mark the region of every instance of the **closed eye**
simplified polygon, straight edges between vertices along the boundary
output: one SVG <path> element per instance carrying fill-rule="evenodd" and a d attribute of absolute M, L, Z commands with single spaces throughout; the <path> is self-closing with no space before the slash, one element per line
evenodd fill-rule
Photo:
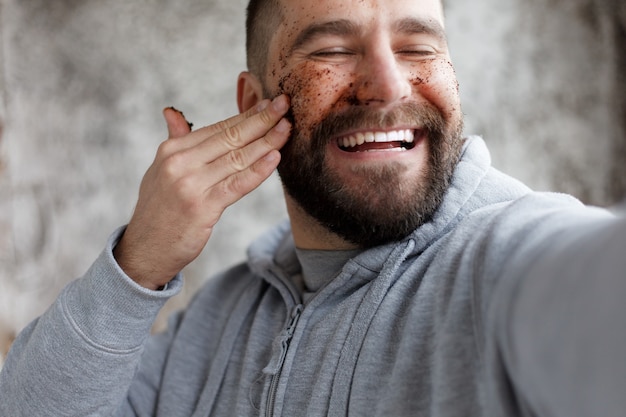
<path fill-rule="evenodd" d="M 429 58 L 437 56 L 437 51 L 433 48 L 429 46 L 417 46 L 415 47 L 409 47 L 400 49 L 396 51 L 396 54 L 409 58 L 416 59 L 422 59 Z"/>
<path fill-rule="evenodd" d="M 350 51 L 342 49 L 340 50 L 333 49 L 331 50 L 324 50 L 315 52 L 310 55 L 319 56 L 323 56 L 342 55 L 353 55 L 354 53 Z"/>
<path fill-rule="evenodd" d="M 355 55 L 354 51 L 344 48 L 328 48 L 326 49 L 318 50 L 309 54 L 309 57 L 314 60 L 331 61 L 331 62 L 338 61 L 342 61 Z"/>

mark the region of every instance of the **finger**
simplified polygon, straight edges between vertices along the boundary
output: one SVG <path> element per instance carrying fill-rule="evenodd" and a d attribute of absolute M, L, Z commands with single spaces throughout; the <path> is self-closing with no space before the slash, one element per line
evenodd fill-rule
<path fill-rule="evenodd" d="M 256 106 L 252 107 L 245 112 L 238 114 L 225 120 L 204 128 L 205 132 L 208 136 L 211 136 L 235 125 L 253 116 L 266 111 L 272 112 L 285 103 L 288 103 L 288 99 L 285 95 L 281 95 L 274 98 L 273 100 L 265 99 L 258 103 Z M 283 113 L 278 116 L 281 117 L 285 114 Z"/>
<path fill-rule="evenodd" d="M 243 123 L 250 119 L 259 120 L 265 120 L 265 125 L 264 132 L 255 138 L 249 140 L 253 140 L 261 136 L 275 125 L 285 114 L 289 107 L 289 100 L 287 96 L 282 95 L 271 100 L 264 100 L 254 107 L 245 112 L 210 126 L 204 127 L 193 132 L 185 139 L 185 148 L 188 149 L 194 147 L 219 134 Z M 228 148 L 221 150 L 218 156 L 228 151 Z"/>
<path fill-rule="evenodd" d="M 267 155 L 283 147 L 289 138 L 291 126 L 289 122 L 284 118 L 263 137 L 253 142 L 242 148 L 236 149 L 229 152 L 209 164 L 205 164 L 203 183 L 210 187 L 226 179 L 230 176 L 249 169 L 255 164 Z"/>
<path fill-rule="evenodd" d="M 232 151 L 242 148 L 255 141 L 265 138 L 269 131 L 277 125 L 289 108 L 288 97 L 282 96 L 273 101 L 266 109 L 224 129 L 199 145 L 198 148 L 206 159 L 207 162 L 212 161 Z"/>
<path fill-rule="evenodd" d="M 168 129 L 168 138 L 179 138 L 188 134 L 191 132 L 191 128 L 193 125 L 186 120 L 183 113 L 173 107 L 168 107 L 163 110 L 163 115 L 166 121 Z"/>
<path fill-rule="evenodd" d="M 231 118 L 219 123 L 222 130 L 217 130 L 214 125 L 208 129 L 216 129 L 218 133 L 212 136 L 206 137 L 207 128 L 200 129 L 189 134 L 182 141 L 172 141 L 168 140 L 162 143 L 157 154 L 157 159 L 163 160 L 168 157 L 176 155 L 175 159 L 170 160 L 176 167 L 182 163 L 188 171 L 212 165 L 215 161 L 232 151 L 245 146 L 249 143 L 264 137 L 281 119 L 281 115 L 285 114 L 289 107 L 289 100 L 285 95 L 275 98 L 272 102 L 265 100 L 256 108 L 245 113 Z M 284 133 L 282 142 L 269 147 L 263 153 L 268 153 L 271 148 L 277 149 L 283 146 L 288 135 Z M 205 183 L 210 186 L 224 177 L 214 175 L 213 180 Z M 178 171 L 175 167 L 172 171 Z M 267 138 L 275 137 L 271 135 Z M 237 165 L 240 170 L 241 165 Z"/>
<path fill-rule="evenodd" d="M 281 156 L 279 150 L 272 150 L 245 170 L 230 176 L 215 186 L 211 188 L 205 197 L 206 201 L 212 202 L 212 207 L 221 213 L 229 206 L 233 204 L 260 186 L 263 182 L 269 178 L 280 162 Z M 213 204 L 217 202 L 217 206 Z"/>

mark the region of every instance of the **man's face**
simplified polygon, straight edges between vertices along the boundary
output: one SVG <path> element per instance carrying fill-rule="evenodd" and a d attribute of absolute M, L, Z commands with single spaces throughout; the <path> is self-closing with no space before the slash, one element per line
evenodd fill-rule
<path fill-rule="evenodd" d="M 305 1 L 282 0 L 283 20 L 272 40 L 264 88 L 270 97 L 284 92 L 292 98 L 293 137 L 284 148 L 279 172 L 288 196 L 325 227 L 346 240 L 363 248 L 402 238 L 429 219 L 438 206 L 446 189 L 461 147 L 462 117 L 455 74 L 450 60 L 443 28 L 443 17 L 438 0 L 327 0 Z"/>

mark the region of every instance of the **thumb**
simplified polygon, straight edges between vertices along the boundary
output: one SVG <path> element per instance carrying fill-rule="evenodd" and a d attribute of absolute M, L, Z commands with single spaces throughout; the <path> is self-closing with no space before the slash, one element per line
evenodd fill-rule
<path fill-rule="evenodd" d="M 188 122 L 185 118 L 183 113 L 173 107 L 168 107 L 163 110 L 163 115 L 167 124 L 168 130 L 168 134 L 170 139 L 174 138 L 178 138 L 186 135 L 191 132 L 193 124 Z"/>

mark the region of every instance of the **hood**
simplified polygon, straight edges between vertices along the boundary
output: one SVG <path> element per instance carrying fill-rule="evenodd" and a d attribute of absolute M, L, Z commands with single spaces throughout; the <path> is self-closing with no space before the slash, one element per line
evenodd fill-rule
<path fill-rule="evenodd" d="M 418 255 L 439 238 L 454 228 L 465 216 L 474 211 L 490 205 L 511 201 L 531 192 L 529 188 L 520 182 L 498 171 L 491 166 L 491 157 L 484 140 L 477 136 L 471 136 L 466 139 L 459 163 L 455 169 L 450 186 L 441 205 L 430 221 L 417 229 L 404 240 L 365 250 L 353 260 L 361 266 L 375 272 L 380 272 L 391 267 L 387 262 L 394 258 L 394 264 L 400 263 L 406 258 Z M 248 249 L 248 263 L 253 272 L 267 278 L 267 271 L 279 269 L 288 275 L 298 272 L 299 268 L 289 222 L 286 220 L 270 230 L 254 242 Z M 403 253 L 403 256 L 391 255 L 395 252 Z"/>

